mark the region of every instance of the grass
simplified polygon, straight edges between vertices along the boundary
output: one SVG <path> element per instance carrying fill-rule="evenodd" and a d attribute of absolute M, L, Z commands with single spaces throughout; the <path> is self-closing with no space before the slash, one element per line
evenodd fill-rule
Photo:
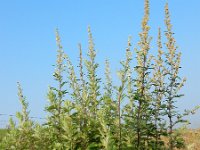
<path fill-rule="evenodd" d="M 200 129 L 185 129 L 187 130 L 183 130 L 182 133 L 184 140 L 185 140 L 186 150 L 199 150 L 200 148 Z"/>
<path fill-rule="evenodd" d="M 0 142 L 1 142 L 3 138 L 6 134 L 7 133 L 7 129 L 0 129 Z"/>
<path fill-rule="evenodd" d="M 200 128 L 198 129 L 193 129 L 181 128 L 177 130 L 179 134 L 180 134 L 184 141 L 184 148 L 176 149 L 174 150 L 200 150 Z M 167 140 L 165 139 L 164 140 L 167 144 Z"/>

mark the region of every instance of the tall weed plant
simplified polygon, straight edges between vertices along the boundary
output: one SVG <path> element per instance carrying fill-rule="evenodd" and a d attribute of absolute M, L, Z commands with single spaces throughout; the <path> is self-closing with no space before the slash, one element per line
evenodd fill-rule
<path fill-rule="evenodd" d="M 50 86 L 47 95 L 48 103 L 45 109 L 48 115 L 44 124 L 39 124 L 31 120 L 29 116 L 28 104 L 23 94 L 20 84 L 18 84 L 18 93 L 20 102 L 22 106 L 22 110 L 16 114 L 19 122 L 16 125 L 12 119 L 10 121 L 8 132 L 1 142 L 1 149 L 8 150 L 130 150 L 159 150 L 167 149 L 172 150 L 178 148 L 184 148 L 184 141 L 175 127 L 178 124 L 185 123 L 184 116 L 194 113 L 198 107 L 190 111 L 185 111 L 182 115 L 176 108 L 176 102 L 184 95 L 179 92 L 184 85 L 186 79 L 179 76 L 181 54 L 178 50 L 172 27 L 168 5 L 167 3 L 165 7 L 165 17 L 164 21 L 166 26 L 164 35 L 160 27 L 158 28 L 157 45 L 156 49 L 157 53 L 154 57 L 151 53 L 151 44 L 152 38 L 149 32 L 151 28 L 148 23 L 150 13 L 149 0 L 144 0 L 144 16 L 142 20 L 138 44 L 134 46 L 134 51 L 131 42 L 131 37 L 128 38 L 127 47 L 125 51 L 125 59 L 120 62 L 120 67 L 118 73 L 119 84 L 115 85 L 112 79 L 109 60 L 105 60 L 105 77 L 100 77 L 97 73 L 99 65 L 96 61 L 97 54 L 90 27 L 88 27 L 88 47 L 87 58 L 83 58 L 81 43 L 79 46 L 79 63 L 77 72 L 67 54 L 64 52 L 58 30 L 56 30 L 57 56 L 53 77 L 57 83 L 57 87 Z M 135 57 L 137 63 L 133 64 Z M 102 78 L 106 78 L 104 84 Z M 162 40 L 165 35 L 165 41 Z"/>

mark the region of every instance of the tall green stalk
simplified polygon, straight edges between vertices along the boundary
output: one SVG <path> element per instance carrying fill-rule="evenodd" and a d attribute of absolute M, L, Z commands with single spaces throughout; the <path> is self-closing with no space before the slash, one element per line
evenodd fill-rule
<path fill-rule="evenodd" d="M 167 41 L 165 44 L 168 51 L 166 54 L 166 63 L 167 67 L 166 72 L 168 80 L 167 82 L 166 93 L 166 100 L 167 108 L 166 112 L 169 120 L 169 124 L 168 128 L 169 132 L 169 149 L 172 150 L 174 149 L 176 145 L 175 146 L 176 141 L 175 141 L 173 133 L 174 133 L 174 127 L 177 123 L 184 122 L 180 117 L 181 116 L 176 109 L 175 102 L 176 104 L 176 98 L 179 98 L 184 95 L 180 94 L 179 93 L 180 89 L 182 88 L 186 80 L 185 78 L 183 79 L 180 78 L 179 75 L 180 64 L 181 54 L 180 52 L 177 52 L 176 40 L 175 40 L 173 31 L 172 30 L 172 26 L 169 13 L 168 2 L 165 7 L 165 22 L 167 30 L 165 33 L 166 39 L 167 37 Z M 177 118 L 178 120 L 174 119 Z"/>
<path fill-rule="evenodd" d="M 136 90 L 136 95 L 135 99 L 136 99 L 138 103 L 136 111 L 137 111 L 137 138 L 136 142 L 137 144 L 137 149 L 141 149 L 144 147 L 146 138 L 147 138 L 147 129 L 148 127 L 146 125 L 148 121 L 149 117 L 148 118 L 149 115 L 148 110 L 150 102 L 149 92 L 150 86 L 149 81 L 149 77 L 151 66 L 151 59 L 148 54 L 149 54 L 150 47 L 151 37 L 149 37 L 149 32 L 150 28 L 148 24 L 149 18 L 149 0 L 145 0 L 144 11 L 144 16 L 142 22 L 142 32 L 139 34 L 140 38 L 139 44 L 140 50 L 136 49 L 137 56 L 136 57 L 137 61 L 137 65 L 135 68 L 137 75 L 135 82 Z"/>

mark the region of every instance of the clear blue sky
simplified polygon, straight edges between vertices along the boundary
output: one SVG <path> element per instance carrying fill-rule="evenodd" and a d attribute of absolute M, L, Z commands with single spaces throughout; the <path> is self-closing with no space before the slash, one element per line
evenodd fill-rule
<path fill-rule="evenodd" d="M 140 25 L 143 12 L 143 0 L 92 0 L 78 0 L 74 1 L 70 0 L 50 0 L 46 1 L 36 0 L 32 1 L 22 0 L 1 0 L 0 5 L 0 66 L 1 70 L 0 75 L 0 113 L 14 114 L 20 107 L 17 97 L 16 81 L 20 81 L 22 85 L 31 109 L 31 115 L 41 117 L 46 116 L 43 110 L 47 102 L 46 97 L 46 93 L 49 85 L 53 83 L 53 79 L 52 74 L 55 69 L 51 66 L 55 63 L 56 55 L 56 47 L 54 30 L 58 27 L 60 31 L 63 45 L 66 52 L 70 57 L 72 61 L 76 64 L 78 59 L 78 54 L 77 43 L 82 42 L 85 53 L 87 50 L 87 26 L 90 25 L 92 29 L 98 53 L 97 61 L 101 64 L 100 73 L 103 73 L 104 59 L 109 58 L 114 71 L 120 67 L 118 61 L 124 58 L 124 52 L 128 35 L 133 36 L 133 47 L 138 41 L 138 32 L 140 32 Z M 200 61 L 199 57 L 200 53 L 200 0 L 194 0 L 190 1 L 182 0 L 168 0 L 170 9 L 174 32 L 181 52 L 183 53 L 182 62 L 182 69 L 181 74 L 187 77 L 188 81 L 183 90 L 185 97 L 181 99 L 178 105 L 180 109 L 191 108 L 200 103 Z M 150 0 L 151 10 L 151 35 L 154 36 L 154 44 L 157 33 L 157 29 L 159 26 L 164 30 L 163 22 L 164 12 L 163 10 L 166 0 Z M 200 127 L 200 112 L 190 118 L 194 127 Z M 156 50 L 152 43 L 152 51 Z"/>

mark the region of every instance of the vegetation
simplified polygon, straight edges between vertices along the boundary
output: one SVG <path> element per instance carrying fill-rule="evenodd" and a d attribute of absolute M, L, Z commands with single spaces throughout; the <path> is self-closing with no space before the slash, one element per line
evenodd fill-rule
<path fill-rule="evenodd" d="M 0 129 L 0 143 L 2 140 L 6 135 L 7 134 L 7 130 L 5 129 Z"/>
<path fill-rule="evenodd" d="M 129 36 L 124 60 L 120 62 L 121 67 L 117 73 L 118 74 L 119 84 L 115 85 L 112 80 L 109 61 L 105 60 L 105 82 L 98 76 L 97 72 L 99 65 L 96 61 L 96 51 L 90 26 L 88 29 L 88 45 L 87 59 L 83 59 L 81 43 L 79 46 L 80 53 L 79 58 L 79 71 L 75 73 L 75 69 L 69 57 L 64 52 L 58 30 L 56 30 L 57 54 L 56 68 L 53 76 L 58 86 L 50 86 L 47 94 L 48 100 L 48 104 L 45 109 L 48 115 L 45 123 L 41 125 L 31 120 L 29 116 L 28 104 L 19 83 L 18 84 L 18 94 L 20 102 L 22 106 L 22 111 L 17 113 L 18 122 L 16 125 L 11 118 L 7 133 L 1 141 L 0 148 L 10 150 L 71 150 L 146 150 L 146 149 L 155 150 L 186 148 L 183 137 L 179 130 L 175 128 L 175 125 L 189 122 L 183 117 L 195 112 L 199 107 L 190 111 L 186 111 L 182 114 L 177 111 L 176 106 L 176 101 L 184 95 L 179 92 L 186 80 L 179 76 L 181 54 L 177 48 L 169 13 L 168 4 L 165 7 L 165 22 L 166 28 L 164 34 L 166 41 L 162 41 L 162 30 L 158 28 L 157 47 L 157 55 L 154 56 L 150 54 L 152 37 L 149 35 L 150 27 L 148 24 L 150 11 L 149 6 L 149 0 L 145 0 L 144 9 L 144 15 L 141 26 L 141 31 L 139 34 L 140 39 L 138 43 L 135 47 L 135 53 L 137 64 L 133 65 L 133 54 L 131 40 Z"/>

